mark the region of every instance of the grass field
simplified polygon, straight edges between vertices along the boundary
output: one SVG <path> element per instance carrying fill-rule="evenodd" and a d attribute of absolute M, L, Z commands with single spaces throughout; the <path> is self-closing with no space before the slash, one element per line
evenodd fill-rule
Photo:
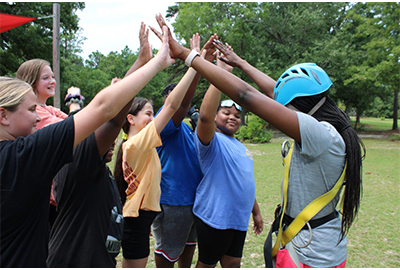
<path fill-rule="evenodd" d="M 363 194 L 359 214 L 348 235 L 348 255 L 346 267 L 355 268 L 400 268 L 400 241 L 399 236 L 400 212 L 400 142 L 387 139 L 379 139 L 367 138 L 363 140 L 367 149 L 367 154 L 363 164 Z M 281 144 L 284 139 L 275 138 L 268 144 L 246 144 L 254 158 L 254 162 L 256 185 L 256 196 L 262 213 L 265 226 L 264 231 L 261 235 L 255 236 L 252 231 L 252 219 L 250 223 L 242 260 L 242 268 L 255 268 L 264 267 L 263 250 L 263 245 L 273 218 L 273 212 L 276 206 L 280 201 L 280 183 L 283 172 L 282 160 L 280 154 Z M 378 129 L 382 131 L 391 129 L 391 120 L 378 120 L 389 124 L 384 126 L 374 127 L 373 121 L 362 119 L 362 123 L 367 123 L 369 128 Z M 151 253 L 147 267 L 155 267 L 153 255 L 154 240 L 151 236 Z M 196 253 L 193 262 L 193 268 L 197 260 Z M 118 267 L 122 258 L 120 253 Z"/>

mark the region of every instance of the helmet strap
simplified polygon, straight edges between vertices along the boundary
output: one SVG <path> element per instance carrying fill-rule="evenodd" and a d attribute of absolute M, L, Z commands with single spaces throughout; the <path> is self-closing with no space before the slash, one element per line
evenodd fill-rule
<path fill-rule="evenodd" d="M 308 113 L 308 115 L 312 115 L 323 105 L 326 100 L 326 97 L 323 97 Z"/>

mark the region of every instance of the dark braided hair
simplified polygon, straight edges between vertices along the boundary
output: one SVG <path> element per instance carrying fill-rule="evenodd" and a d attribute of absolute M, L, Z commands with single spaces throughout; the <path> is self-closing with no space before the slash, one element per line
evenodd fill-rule
<path fill-rule="evenodd" d="M 114 177 L 116 181 L 120 195 L 122 203 L 123 206 L 126 200 L 126 194 L 125 192 L 128 187 L 128 183 L 125 181 L 123 172 L 122 163 L 122 155 L 123 157 L 122 144 L 127 140 L 123 139 L 118 148 L 118 150 L 115 167 L 114 170 Z M 147 103 L 150 103 L 150 101 L 144 98 L 142 98 L 136 97 L 134 100 L 132 105 L 128 113 L 129 114 L 136 116 L 143 108 Z M 130 124 L 126 118 L 124 123 L 122 127 L 122 130 L 127 134 L 129 133 L 130 125 Z"/>
<path fill-rule="evenodd" d="M 349 118 L 333 101 L 328 95 L 330 90 L 328 90 L 318 95 L 305 97 L 297 97 L 289 103 L 301 111 L 307 113 L 324 97 L 326 97 L 326 101 L 324 103 L 312 116 L 319 121 L 325 121 L 333 125 L 342 137 L 345 143 L 347 164 L 345 189 L 343 195 L 343 211 L 342 216 L 341 241 L 348 232 L 358 213 L 362 192 L 362 161 L 365 157 L 366 151 L 365 147 L 355 130 L 351 127 L 351 123 Z"/>

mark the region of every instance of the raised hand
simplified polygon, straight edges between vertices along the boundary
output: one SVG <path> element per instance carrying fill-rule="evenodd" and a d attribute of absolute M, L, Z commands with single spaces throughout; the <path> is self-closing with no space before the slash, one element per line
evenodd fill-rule
<path fill-rule="evenodd" d="M 215 48 L 215 47 L 213 44 L 214 40 L 218 40 L 218 38 L 217 34 L 213 34 L 202 48 L 202 52 L 206 51 L 205 52 L 204 57 L 206 61 L 212 62 L 216 59 Z M 202 55 L 203 57 L 203 52 Z"/>
<path fill-rule="evenodd" d="M 169 30 L 168 26 L 166 24 L 164 18 L 160 15 L 162 14 L 156 14 L 156 19 L 161 29 L 165 26 L 166 27 L 168 28 L 169 38 L 169 40 L 170 54 L 172 58 L 177 59 L 185 60 L 186 55 L 184 55 L 184 50 L 186 49 L 175 40 L 173 39 L 172 35 Z M 156 35 L 161 41 L 162 39 L 162 35 L 157 30 L 150 26 L 149 25 L 150 28 Z"/>
<path fill-rule="evenodd" d="M 220 51 L 218 51 L 216 52 L 217 58 L 217 66 L 218 66 L 229 72 L 232 72 L 233 71 L 233 67 L 225 62 L 226 61 L 222 61 L 221 59 L 223 56 Z"/>
<path fill-rule="evenodd" d="M 175 62 L 175 60 L 171 58 L 170 54 L 169 39 L 169 31 L 168 27 L 164 25 L 162 28 L 163 32 L 162 36 L 161 34 L 162 45 L 159 50 L 155 58 L 160 60 L 160 67 L 163 69 L 169 66 Z"/>
<path fill-rule="evenodd" d="M 194 34 L 193 34 L 192 38 L 190 40 L 190 48 L 193 50 L 197 50 L 195 51 L 200 52 L 200 37 L 198 33 Z"/>
<path fill-rule="evenodd" d="M 148 40 L 149 29 L 146 29 L 146 26 L 142 21 L 139 36 L 140 43 L 140 47 L 139 56 L 138 57 L 143 64 L 147 63 L 152 57 L 152 50 Z"/>
<path fill-rule="evenodd" d="M 213 43 L 213 44 L 223 55 L 220 59 L 229 65 L 235 67 L 240 67 L 244 60 L 242 59 L 238 56 L 234 52 L 232 48 L 228 43 L 224 44 L 220 41 L 219 40 L 215 40 Z"/>
<path fill-rule="evenodd" d="M 67 94 L 68 95 L 79 95 L 81 94 L 80 90 L 81 89 L 73 86 L 69 88 L 68 87 Z"/>

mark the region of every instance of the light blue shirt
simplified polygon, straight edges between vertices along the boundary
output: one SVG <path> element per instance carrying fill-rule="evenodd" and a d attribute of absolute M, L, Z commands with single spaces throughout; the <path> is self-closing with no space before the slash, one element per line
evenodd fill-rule
<path fill-rule="evenodd" d="M 233 229 L 243 231 L 247 231 L 250 216 L 254 205 L 255 197 L 255 185 L 253 163 L 253 158 L 247 148 L 235 138 L 227 136 L 217 131 L 214 137 L 208 146 L 204 145 L 199 141 L 198 135 L 195 135 L 195 144 L 199 159 L 204 176 L 197 189 L 195 201 L 193 209 L 194 214 L 211 227 L 222 230 L 227 229 Z"/>

